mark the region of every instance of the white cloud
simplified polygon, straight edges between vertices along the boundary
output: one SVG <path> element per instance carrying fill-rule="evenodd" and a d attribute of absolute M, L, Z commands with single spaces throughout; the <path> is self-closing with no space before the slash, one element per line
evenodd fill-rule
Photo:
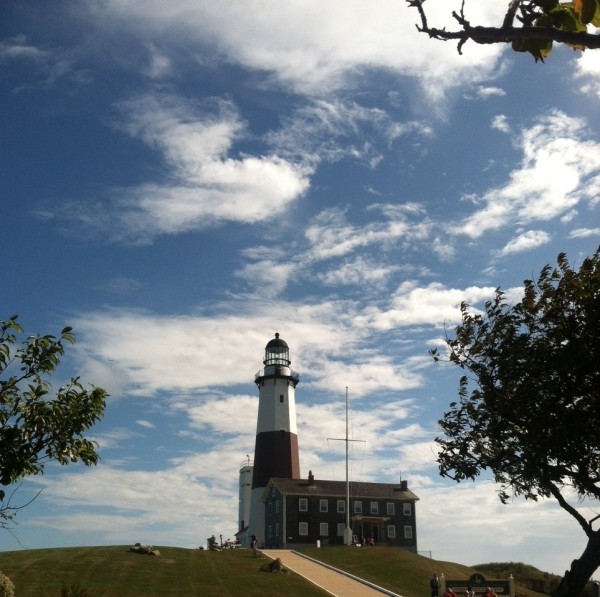
<path fill-rule="evenodd" d="M 394 121 L 387 112 L 379 108 L 368 108 L 353 102 L 336 99 L 317 99 L 296 110 L 290 117 L 284 118 L 281 129 L 269 133 L 266 138 L 274 148 L 275 153 L 288 159 L 314 162 L 325 161 L 332 162 L 348 157 L 363 163 L 370 167 L 376 166 L 381 159 L 381 152 L 377 145 L 382 142 L 388 147 L 398 138 L 412 135 L 428 137 L 432 135 L 431 127 L 423 122 L 415 121 L 402 122 Z"/>
<path fill-rule="evenodd" d="M 583 94 L 593 94 L 600 98 L 600 57 L 597 52 L 581 52 L 575 62 L 576 68 L 575 78 L 581 81 L 581 85 L 580 89 Z"/>
<path fill-rule="evenodd" d="M 569 233 L 569 238 L 582 238 L 589 237 L 593 236 L 600 237 L 600 227 L 598 228 L 580 228 L 572 230 L 570 234 Z"/>
<path fill-rule="evenodd" d="M 464 289 L 448 288 L 439 283 L 431 283 L 424 287 L 418 286 L 416 282 L 408 281 L 401 284 L 390 300 L 389 306 L 384 309 L 373 307 L 368 308 L 356 318 L 356 326 L 367 325 L 379 330 L 388 330 L 397 327 L 424 324 L 441 326 L 445 323 L 460 321 L 460 302 L 476 303 L 493 295 L 494 288 L 490 287 L 472 287 Z"/>
<path fill-rule="evenodd" d="M 88 205 L 69 205 L 63 212 L 64 217 L 77 219 L 88 227 L 96 227 L 116 240 L 137 243 L 147 242 L 161 234 L 176 234 L 228 221 L 251 223 L 269 219 L 281 213 L 308 190 L 311 169 L 303 165 L 291 163 L 275 155 L 229 157 L 233 145 L 244 133 L 245 126 L 231 103 L 217 100 L 200 105 L 172 96 L 156 96 L 146 95 L 121 103 L 119 107 L 124 116 L 123 130 L 160 152 L 168 167 L 166 180 L 153 183 L 149 182 L 133 188 L 116 190 L 114 202 L 109 209 L 98 209 L 92 214 Z"/>
<path fill-rule="evenodd" d="M 357 226 L 348 223 L 342 209 L 331 209 L 325 210 L 318 214 L 306 228 L 305 235 L 311 246 L 310 251 L 310 259 L 318 261 L 343 256 L 365 247 L 373 245 L 383 245 L 403 240 L 412 242 L 426 239 L 431 232 L 431 224 L 415 204 L 393 205 L 372 205 L 371 210 L 378 209 L 387 217 L 388 221 Z M 411 220 L 415 216 L 422 218 L 416 221 Z"/>
<path fill-rule="evenodd" d="M 504 133 L 508 133 L 512 131 L 508 121 L 508 117 L 503 114 L 499 114 L 493 118 L 491 126 L 492 128 Z"/>
<path fill-rule="evenodd" d="M 183 37 L 201 53 L 204 47 L 210 46 L 231 61 L 249 68 L 273 73 L 275 80 L 298 91 L 318 95 L 350 85 L 363 68 L 380 68 L 390 72 L 415 76 L 431 96 L 442 97 L 445 87 L 482 78 L 495 67 L 495 60 L 503 49 L 490 45 L 470 44 L 461 57 L 454 51 L 440 51 L 440 45 L 429 42 L 425 36 L 417 32 L 418 13 L 404 3 L 391 0 L 382 0 L 375 11 L 358 0 L 345 1 L 333 0 L 324 4 L 315 0 L 284 3 L 235 0 L 224 5 L 217 1 L 193 2 L 186 0 L 174 0 L 167 5 L 157 0 L 150 0 L 142 6 L 131 1 L 111 0 L 93 6 L 95 22 L 113 27 L 115 20 L 140 33 L 151 30 L 154 36 L 176 43 Z M 449 20 L 451 9 L 447 2 L 433 0 L 427 4 L 432 23 Z M 492 4 L 481 7 L 476 4 L 472 6 L 474 18 L 500 22 L 502 10 Z"/>
<path fill-rule="evenodd" d="M 466 99 L 476 99 L 485 100 L 491 97 L 497 97 L 506 95 L 505 91 L 497 87 L 489 86 L 477 86 L 472 94 L 465 94 Z"/>
<path fill-rule="evenodd" d="M 6 40 L 0 42 L 0 60 L 22 60 L 45 61 L 50 57 L 50 53 L 28 43 L 24 36 L 20 36 Z"/>
<path fill-rule="evenodd" d="M 588 138 L 585 122 L 581 119 L 570 117 L 561 112 L 556 111 L 543 117 L 532 127 L 523 131 L 518 142 L 523 154 L 521 167 L 511 172 L 509 181 L 502 187 L 487 191 L 478 201 L 483 207 L 465 219 L 455 232 L 479 239 L 487 230 L 496 230 L 510 225 L 551 220 L 571 211 L 581 201 L 590 199 L 589 183 L 597 178 L 600 171 L 600 144 Z"/>
<path fill-rule="evenodd" d="M 340 266 L 322 273 L 317 274 L 317 278 L 322 281 L 325 285 L 334 286 L 363 285 L 371 285 L 375 286 L 382 285 L 388 280 L 389 276 L 399 270 L 401 266 L 383 264 L 374 260 L 358 257 L 358 258 L 347 261 Z"/>
<path fill-rule="evenodd" d="M 550 242 L 551 238 L 549 234 L 543 231 L 537 230 L 531 230 L 523 233 L 514 238 L 499 251 L 500 256 L 504 256 L 529 250 Z"/>

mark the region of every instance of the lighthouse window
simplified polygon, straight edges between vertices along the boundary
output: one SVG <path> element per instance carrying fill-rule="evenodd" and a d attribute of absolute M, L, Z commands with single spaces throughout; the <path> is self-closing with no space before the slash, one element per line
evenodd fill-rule
<path fill-rule="evenodd" d="M 280 403 L 284 403 L 284 396 L 282 393 L 279 397 Z"/>

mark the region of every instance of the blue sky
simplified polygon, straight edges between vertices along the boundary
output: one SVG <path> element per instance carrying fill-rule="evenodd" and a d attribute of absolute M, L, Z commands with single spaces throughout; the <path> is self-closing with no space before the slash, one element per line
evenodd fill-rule
<path fill-rule="evenodd" d="M 565 251 L 575 265 L 597 248 L 600 237 L 600 54 L 556 50 L 544 65 L 500 47 L 466 44 L 460 57 L 451 43 L 434 42 L 416 32 L 417 16 L 400 1 L 254 2 L 91 0 L 85 3 L 6 0 L 0 8 L 0 91 L 3 104 L 0 173 L 3 214 L 3 319 L 15 313 L 28 332 L 56 333 L 70 324 L 79 340 L 59 371 L 57 382 L 76 374 L 111 393 L 104 421 L 92 430 L 103 457 L 97 468 L 48 466 L 44 475 L 25 481 L 16 495 L 23 500 L 43 489 L 36 501 L 19 515 L 17 528 L 0 536 L 2 550 L 54 546 L 147 543 L 195 547 L 212 534 L 230 537 L 237 531 L 238 466 L 254 448 L 258 394 L 253 382 L 266 344 L 277 330 L 290 346 L 293 368 L 302 378 L 296 392 L 302 476 L 344 479 L 343 445 L 326 438 L 344 437 L 344 388 L 349 387 L 352 438 L 351 475 L 356 481 L 396 482 L 401 476 L 418 496 L 419 549 L 438 559 L 473 564 L 491 561 L 522 561 L 559 574 L 583 551 L 584 537 L 574 520 L 550 502 L 500 504 L 492 481 L 456 485 L 438 476 L 433 442 L 438 420 L 456 395 L 459 372 L 432 362 L 427 350 L 442 344 L 445 329 L 456 323 L 461 300 L 480 307 L 498 285 L 518 298 L 522 282 Z M 472 22 L 500 23 L 505 2 L 466 3 Z M 449 0 L 427 2 L 432 26 L 449 26 Z M 591 518 L 598 504 L 577 504 Z"/>

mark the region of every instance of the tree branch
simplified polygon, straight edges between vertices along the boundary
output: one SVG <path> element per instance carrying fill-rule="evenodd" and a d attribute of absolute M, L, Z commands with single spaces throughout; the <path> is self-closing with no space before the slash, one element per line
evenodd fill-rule
<path fill-rule="evenodd" d="M 583 529 L 586 535 L 589 539 L 595 534 L 589 522 L 572 506 L 567 502 L 556 485 L 549 481 L 545 484 L 550 492 L 559 503 L 560 506 L 575 518 Z"/>
<path fill-rule="evenodd" d="M 556 27 L 530 25 L 538 14 L 528 14 L 521 19 L 524 23 L 524 27 L 514 27 L 513 23 L 518 8 L 522 6 L 522 0 L 512 0 L 509 6 L 501 27 L 494 27 L 472 26 L 464 15 L 464 3 L 459 14 L 453 11 L 452 16 L 463 29 L 455 31 L 450 31 L 429 26 L 423 6 L 424 0 L 407 0 L 408 5 L 412 8 L 416 8 L 420 16 L 421 24 L 416 26 L 419 32 L 426 33 L 429 37 L 443 41 L 458 40 L 458 52 L 462 55 L 462 46 L 469 40 L 479 44 L 511 43 L 517 46 L 530 41 L 553 42 L 561 43 L 578 48 L 600 49 L 600 35 L 581 31 L 572 31 Z"/>

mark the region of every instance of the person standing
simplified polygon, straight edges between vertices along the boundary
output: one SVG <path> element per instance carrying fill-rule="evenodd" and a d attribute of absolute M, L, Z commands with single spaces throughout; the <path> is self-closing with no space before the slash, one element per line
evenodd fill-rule
<path fill-rule="evenodd" d="M 439 587 L 439 580 L 438 576 L 436 572 L 434 572 L 430 580 L 430 587 L 431 593 L 430 597 L 438 597 Z"/>

